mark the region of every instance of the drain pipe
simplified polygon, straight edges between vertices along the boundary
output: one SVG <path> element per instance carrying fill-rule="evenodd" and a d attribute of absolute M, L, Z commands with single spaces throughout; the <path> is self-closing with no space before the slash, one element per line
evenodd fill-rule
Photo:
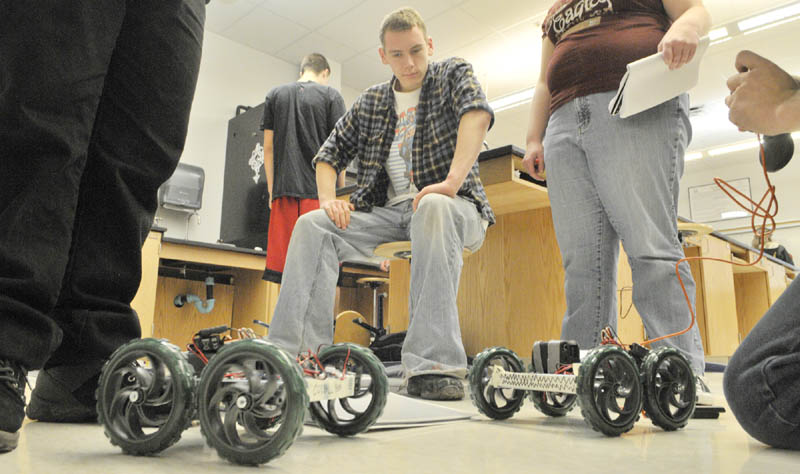
<path fill-rule="evenodd" d="M 196 308 L 200 313 L 207 314 L 213 310 L 215 300 L 213 295 L 214 277 L 209 275 L 205 278 L 206 290 L 206 299 L 205 301 L 196 295 L 192 294 L 180 294 L 175 297 L 174 301 L 174 305 L 179 308 L 184 306 L 187 303 L 194 304 Z"/>

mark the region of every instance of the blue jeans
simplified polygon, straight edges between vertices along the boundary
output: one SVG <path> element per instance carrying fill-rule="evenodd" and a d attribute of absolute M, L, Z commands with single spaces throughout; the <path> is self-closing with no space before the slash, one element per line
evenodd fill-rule
<path fill-rule="evenodd" d="M 269 330 L 268 339 L 292 353 L 308 350 L 317 351 L 320 345 L 332 343 L 335 289 L 340 261 L 380 262 L 383 258 L 374 256 L 374 248 L 382 243 L 400 240 L 412 240 L 412 250 L 409 304 L 409 327 L 402 351 L 402 362 L 407 377 L 429 373 L 437 373 L 461 376 L 466 374 L 466 356 L 461 338 L 456 302 L 464 248 L 476 251 L 483 243 L 485 232 L 480 215 L 473 204 L 460 197 L 452 198 L 438 194 L 429 194 L 421 199 L 417 211 L 413 213 L 411 200 L 389 207 L 376 207 L 370 212 L 352 212 L 349 226 L 344 230 L 337 228 L 323 210 L 316 210 L 299 217 L 292 235 L 287 253 L 281 289 Z"/>
<path fill-rule="evenodd" d="M 800 450 L 800 281 L 795 280 L 774 304 L 748 335 L 732 357 L 725 372 L 723 384 L 725 396 L 733 413 L 746 432 L 761 442 L 775 447 Z"/>
<path fill-rule="evenodd" d="M 562 338 L 575 340 L 584 349 L 598 346 L 600 330 L 607 325 L 617 329 L 617 287 L 616 276 L 620 239 L 628 256 L 634 282 L 633 301 L 642 318 L 648 337 L 652 338 L 684 330 L 690 323 L 690 313 L 675 273 L 675 263 L 684 256 L 677 233 L 677 205 L 684 152 L 691 137 L 691 127 L 688 117 L 688 97 L 682 96 L 626 119 L 610 116 L 607 107 L 614 93 L 608 92 L 578 98 L 560 107 L 551 115 L 544 142 L 548 187 L 555 230 L 564 265 L 567 308 L 562 327 Z M 652 344 L 656 346 L 670 345 L 678 348 L 688 357 L 696 373 L 702 375 L 704 370 L 704 355 L 697 324 L 688 333 Z M 695 288 L 688 264 L 684 262 L 679 268 L 693 305 Z"/>

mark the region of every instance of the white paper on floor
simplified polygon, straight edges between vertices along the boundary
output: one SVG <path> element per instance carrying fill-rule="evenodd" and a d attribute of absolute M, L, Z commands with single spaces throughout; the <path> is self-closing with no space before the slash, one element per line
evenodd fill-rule
<path fill-rule="evenodd" d="M 421 400 L 389 392 L 383 413 L 370 430 L 380 430 L 409 428 L 469 419 L 473 414 L 457 410 Z M 369 396 L 362 399 L 347 399 L 351 407 L 356 411 L 361 412 L 367 407 L 370 401 Z M 334 408 L 340 419 L 347 419 L 352 416 L 346 414 L 338 402 L 334 402 Z M 306 425 L 316 425 L 311 419 L 306 418 Z M 328 408 L 328 403 L 323 401 L 323 407 Z"/>

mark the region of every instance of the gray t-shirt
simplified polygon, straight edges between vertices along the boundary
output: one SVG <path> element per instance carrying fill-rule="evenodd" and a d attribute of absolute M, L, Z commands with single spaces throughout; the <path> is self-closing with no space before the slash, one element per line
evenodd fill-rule
<path fill-rule="evenodd" d="M 395 130 L 395 134 L 385 166 L 391 185 L 388 190 L 388 195 L 387 207 L 412 198 L 419 192 L 413 182 L 412 163 L 412 148 L 414 136 L 416 129 L 416 111 L 419 100 L 421 89 L 409 92 L 402 92 L 394 91 L 396 112 L 398 118 Z"/>
<path fill-rule="evenodd" d="M 332 88 L 309 81 L 290 83 L 273 88 L 266 96 L 261 130 L 273 130 L 274 181 L 272 199 L 285 196 L 303 199 L 317 199 L 315 172 L 311 164 L 313 158 L 332 130 L 336 122 L 345 112 L 344 102 L 339 92 Z"/>

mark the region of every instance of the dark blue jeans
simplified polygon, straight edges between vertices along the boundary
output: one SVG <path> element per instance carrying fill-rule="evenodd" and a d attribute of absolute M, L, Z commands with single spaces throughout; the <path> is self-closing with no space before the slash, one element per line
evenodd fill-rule
<path fill-rule="evenodd" d="M 796 280 L 787 289 L 752 330 L 734 354 L 724 374 L 724 392 L 732 412 L 746 432 L 759 441 L 775 447 L 800 450 L 800 280 Z"/>
<path fill-rule="evenodd" d="M 0 0 L 0 259 L 0 357 L 15 360 L 29 369 L 66 365 L 105 358 L 118 346 L 141 335 L 138 318 L 130 306 L 141 279 L 141 250 L 157 206 L 156 189 L 171 175 L 182 152 L 199 68 L 205 10 L 204 0 L 38 0 L 34 2 Z"/>

